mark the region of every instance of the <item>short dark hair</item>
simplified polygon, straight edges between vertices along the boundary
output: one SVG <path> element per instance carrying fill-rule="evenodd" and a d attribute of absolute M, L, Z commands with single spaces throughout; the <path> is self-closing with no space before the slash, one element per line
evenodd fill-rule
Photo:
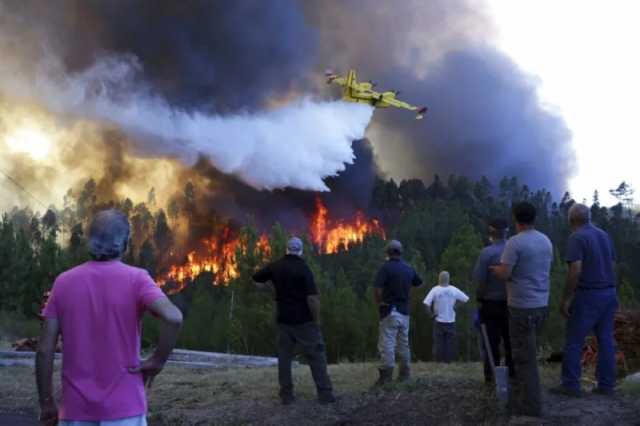
<path fill-rule="evenodd" d="M 492 218 L 488 223 L 490 228 L 489 233 L 494 238 L 504 239 L 506 232 L 508 228 L 508 223 L 505 219 L 501 218 Z"/>
<path fill-rule="evenodd" d="M 536 218 L 536 210 L 534 205 L 528 202 L 523 201 L 515 204 L 512 209 L 513 215 L 517 223 L 526 225 L 530 225 L 534 223 Z"/>
<path fill-rule="evenodd" d="M 488 225 L 493 228 L 497 230 L 502 231 L 506 230 L 508 227 L 508 223 L 505 219 L 501 218 L 494 218 L 489 221 Z"/>

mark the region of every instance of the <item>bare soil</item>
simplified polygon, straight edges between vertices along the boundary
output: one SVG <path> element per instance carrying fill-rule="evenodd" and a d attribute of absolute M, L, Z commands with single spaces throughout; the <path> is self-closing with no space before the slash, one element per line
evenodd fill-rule
<path fill-rule="evenodd" d="M 413 379 L 407 383 L 390 385 L 378 390 L 369 390 L 376 377 L 376 365 L 371 363 L 333 365 L 330 372 L 339 402 L 326 406 L 318 404 L 308 368 L 303 365 L 294 370 L 297 400 L 291 406 L 282 406 L 277 397 L 277 370 L 273 368 L 239 368 L 224 370 L 198 370 L 168 367 L 156 380 L 149 394 L 149 425 L 417 425 L 506 424 L 551 425 L 640 425 L 640 399 L 637 394 L 620 392 L 615 398 L 589 395 L 579 399 L 545 394 L 546 414 L 542 419 L 509 417 L 497 408 L 493 387 L 483 384 L 481 365 L 473 363 L 448 364 L 416 363 L 413 368 Z M 0 367 L 0 425 L 26 426 L 36 424 L 37 400 L 32 367 Z M 548 387 L 556 384 L 559 376 L 558 366 L 547 366 L 542 369 L 544 385 Z"/>

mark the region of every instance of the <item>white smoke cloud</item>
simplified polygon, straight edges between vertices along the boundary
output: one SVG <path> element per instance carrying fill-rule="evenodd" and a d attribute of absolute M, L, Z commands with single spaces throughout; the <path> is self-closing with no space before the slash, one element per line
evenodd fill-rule
<path fill-rule="evenodd" d="M 6 96 L 37 103 L 67 119 L 88 119 L 108 123 L 119 128 L 133 140 L 138 155 L 176 158 L 191 166 L 201 154 L 208 157 L 215 167 L 225 173 L 234 175 L 255 188 L 264 189 L 291 187 L 307 190 L 327 191 L 323 178 L 337 174 L 353 161 L 352 141 L 363 138 L 374 109 L 367 105 L 345 103 L 341 101 L 321 102 L 305 98 L 275 110 L 229 115 L 211 115 L 174 109 L 162 98 L 150 92 L 138 79 L 141 69 L 137 60 L 131 56 L 103 58 L 81 73 L 67 75 L 56 56 L 44 54 L 35 66 L 26 67 L 18 61 L 4 60 L 0 64 L 0 92 Z"/>

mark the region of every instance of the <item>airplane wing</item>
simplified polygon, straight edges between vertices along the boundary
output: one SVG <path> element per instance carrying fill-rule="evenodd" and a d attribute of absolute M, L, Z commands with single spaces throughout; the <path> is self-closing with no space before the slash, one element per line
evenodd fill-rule
<path fill-rule="evenodd" d="M 384 97 L 383 102 L 391 106 L 398 108 L 406 109 L 412 111 L 416 111 L 416 119 L 422 119 L 427 110 L 427 107 L 418 107 L 397 99 L 394 97 Z"/>

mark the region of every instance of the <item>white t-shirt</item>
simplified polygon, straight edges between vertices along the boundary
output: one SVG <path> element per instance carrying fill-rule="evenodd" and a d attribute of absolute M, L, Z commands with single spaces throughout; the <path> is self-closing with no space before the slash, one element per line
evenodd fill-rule
<path fill-rule="evenodd" d="M 456 316 L 454 308 L 456 301 L 465 303 L 470 299 L 467 295 L 453 285 L 444 286 L 436 285 L 429 292 L 423 302 L 427 306 L 431 307 L 433 302 L 433 309 L 436 321 L 443 323 L 454 323 Z"/>

